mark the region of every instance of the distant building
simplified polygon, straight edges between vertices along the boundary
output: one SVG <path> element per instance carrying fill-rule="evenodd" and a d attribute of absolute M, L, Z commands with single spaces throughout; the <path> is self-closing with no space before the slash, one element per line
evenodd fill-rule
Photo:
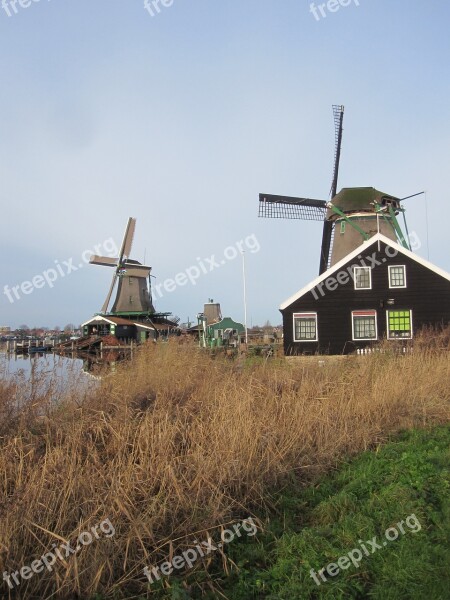
<path fill-rule="evenodd" d="M 83 336 L 105 336 L 109 335 L 114 336 L 119 340 L 128 342 L 132 340 L 138 342 L 143 342 L 149 339 L 156 339 L 158 336 L 158 332 L 155 326 L 150 323 L 146 324 L 117 317 L 97 315 L 88 321 L 82 324 Z"/>
<path fill-rule="evenodd" d="M 9 335 L 11 332 L 11 327 L 7 326 L 0 326 L 0 335 Z"/>
<path fill-rule="evenodd" d="M 204 313 L 206 320 L 207 325 L 210 325 L 219 322 L 222 318 L 220 303 L 214 303 L 214 299 L 209 299 L 208 303 L 204 303 Z"/>
<path fill-rule="evenodd" d="M 241 336 L 245 335 L 245 326 L 241 323 L 235 321 L 230 317 L 222 317 L 220 303 L 216 303 L 211 299 L 204 306 L 204 311 L 198 315 L 198 325 L 188 329 L 186 333 L 198 336 L 201 347 L 230 346 L 237 346 L 241 341 Z"/>
<path fill-rule="evenodd" d="M 208 326 L 208 335 L 211 340 L 216 340 L 218 345 L 222 345 L 224 342 L 228 342 L 239 339 L 240 335 L 245 333 L 245 328 L 243 324 L 235 321 L 229 317 L 226 317 L 218 322 Z"/>

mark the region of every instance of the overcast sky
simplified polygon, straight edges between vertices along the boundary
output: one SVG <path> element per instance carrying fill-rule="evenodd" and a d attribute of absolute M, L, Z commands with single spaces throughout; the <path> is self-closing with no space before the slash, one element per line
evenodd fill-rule
<path fill-rule="evenodd" d="M 249 324 L 280 323 L 279 304 L 318 275 L 321 223 L 258 219 L 258 192 L 329 198 L 334 148 L 333 104 L 345 104 L 344 136 L 339 186 L 373 186 L 400 198 L 425 189 L 428 195 L 406 201 L 408 225 L 423 243 L 417 253 L 450 272 L 448 209 L 450 202 L 450 45 L 448 0 L 355 0 L 336 11 L 310 12 L 310 0 L 174 0 L 172 5 L 146 11 L 143 0 L 21 0 L 22 5 L 6 0 L 0 10 L 0 98 L 1 290 L 22 284 L 53 268 L 59 273 L 54 283 L 18 289 L 19 299 L 0 293 L 0 325 L 61 325 L 84 322 L 100 309 L 112 278 L 109 268 L 81 265 L 83 252 L 112 239 L 119 247 L 129 215 L 138 218 L 132 258 L 151 264 L 160 292 L 155 299 L 157 310 L 173 312 L 183 320 L 194 318 L 209 297 L 221 302 L 223 315 L 243 320 L 242 261 L 236 243 L 246 249 Z M 166 282 L 182 272 L 195 274 L 201 272 L 194 284 L 172 286 Z"/>

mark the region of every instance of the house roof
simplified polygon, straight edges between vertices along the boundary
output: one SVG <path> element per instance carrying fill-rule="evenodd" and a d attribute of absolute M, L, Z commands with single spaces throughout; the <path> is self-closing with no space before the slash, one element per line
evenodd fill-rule
<path fill-rule="evenodd" d="M 293 295 L 280 305 L 279 310 L 281 311 L 286 309 L 294 302 L 316 287 L 317 285 L 326 280 L 335 273 L 342 269 L 346 265 L 354 259 L 358 257 L 361 253 L 380 241 L 396 250 L 398 254 L 402 254 L 406 256 L 442 277 L 450 281 L 450 274 L 417 255 L 380 233 L 378 233 L 366 241 L 365 241 L 352 252 L 346 256 L 306 286 Z"/>
<path fill-rule="evenodd" d="M 81 327 L 82 327 L 89 324 L 97 322 L 106 322 L 110 324 L 123 325 L 128 325 L 132 323 L 128 320 L 117 317 L 114 317 L 110 316 L 106 317 L 102 315 L 96 315 L 81 325 Z"/>
<path fill-rule="evenodd" d="M 153 324 L 151 325 L 146 325 L 142 323 L 134 322 L 132 324 L 139 328 L 148 330 L 155 331 L 156 329 L 156 328 Z"/>
<path fill-rule="evenodd" d="M 124 325 L 137 324 L 129 320 L 118 317 L 108 317 L 109 320 L 117 325 Z"/>
<path fill-rule="evenodd" d="M 156 328 L 151 324 L 147 325 L 118 317 L 110 316 L 106 317 L 102 315 L 97 315 L 92 318 L 86 322 L 81 325 L 81 327 L 89 324 L 101 322 L 105 322 L 110 324 L 130 326 L 131 325 L 143 328 L 148 329 L 154 330 Z"/>
<path fill-rule="evenodd" d="M 218 322 L 209 324 L 208 327 L 213 330 L 218 329 L 224 329 L 228 328 L 245 330 L 245 328 L 243 324 L 235 321 L 230 317 L 224 317 Z"/>

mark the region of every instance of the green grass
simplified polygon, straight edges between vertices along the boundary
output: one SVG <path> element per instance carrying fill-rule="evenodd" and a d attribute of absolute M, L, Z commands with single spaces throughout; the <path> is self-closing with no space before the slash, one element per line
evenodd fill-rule
<path fill-rule="evenodd" d="M 240 568 L 227 577 L 218 561 L 209 569 L 209 575 L 201 571 L 170 582 L 173 588 L 158 592 L 152 587 L 155 597 L 176 599 L 199 598 L 219 598 L 218 588 L 229 600 L 356 599 L 365 598 L 389 600 L 442 600 L 450 598 L 450 564 L 449 457 L 450 427 L 442 427 L 427 431 L 406 432 L 384 447 L 363 454 L 314 486 L 298 490 L 294 485 L 274 499 L 274 512 L 266 518 L 267 526 L 264 533 L 255 538 L 241 538 L 227 545 L 227 556 Z M 363 557 L 358 567 L 351 565 L 333 577 L 325 573 L 327 581 L 318 586 L 310 576 L 310 569 L 317 571 L 347 554 L 375 536 L 378 544 L 387 543 L 372 553 L 370 544 L 365 544 L 371 555 Z M 403 524 L 405 534 L 400 533 L 396 541 L 386 541 L 385 531 L 413 514 L 417 517 Z M 209 579 L 216 591 L 205 594 L 205 582 Z M 418 522 L 421 529 L 414 533 Z"/>

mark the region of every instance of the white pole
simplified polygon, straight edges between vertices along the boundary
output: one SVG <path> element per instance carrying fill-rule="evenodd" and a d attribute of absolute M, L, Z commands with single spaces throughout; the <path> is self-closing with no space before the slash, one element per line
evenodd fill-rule
<path fill-rule="evenodd" d="M 246 345 L 248 345 L 248 341 L 247 318 L 247 308 L 246 285 L 246 281 L 245 258 L 245 253 L 246 252 L 242 251 L 242 255 L 243 275 L 243 283 L 244 305 L 244 317 L 245 337 L 245 341 Z"/>
<path fill-rule="evenodd" d="M 378 210 L 376 210 L 377 228 L 377 232 L 379 235 L 380 231 L 379 216 L 379 214 Z M 380 241 L 378 238 L 378 251 L 380 251 Z"/>

